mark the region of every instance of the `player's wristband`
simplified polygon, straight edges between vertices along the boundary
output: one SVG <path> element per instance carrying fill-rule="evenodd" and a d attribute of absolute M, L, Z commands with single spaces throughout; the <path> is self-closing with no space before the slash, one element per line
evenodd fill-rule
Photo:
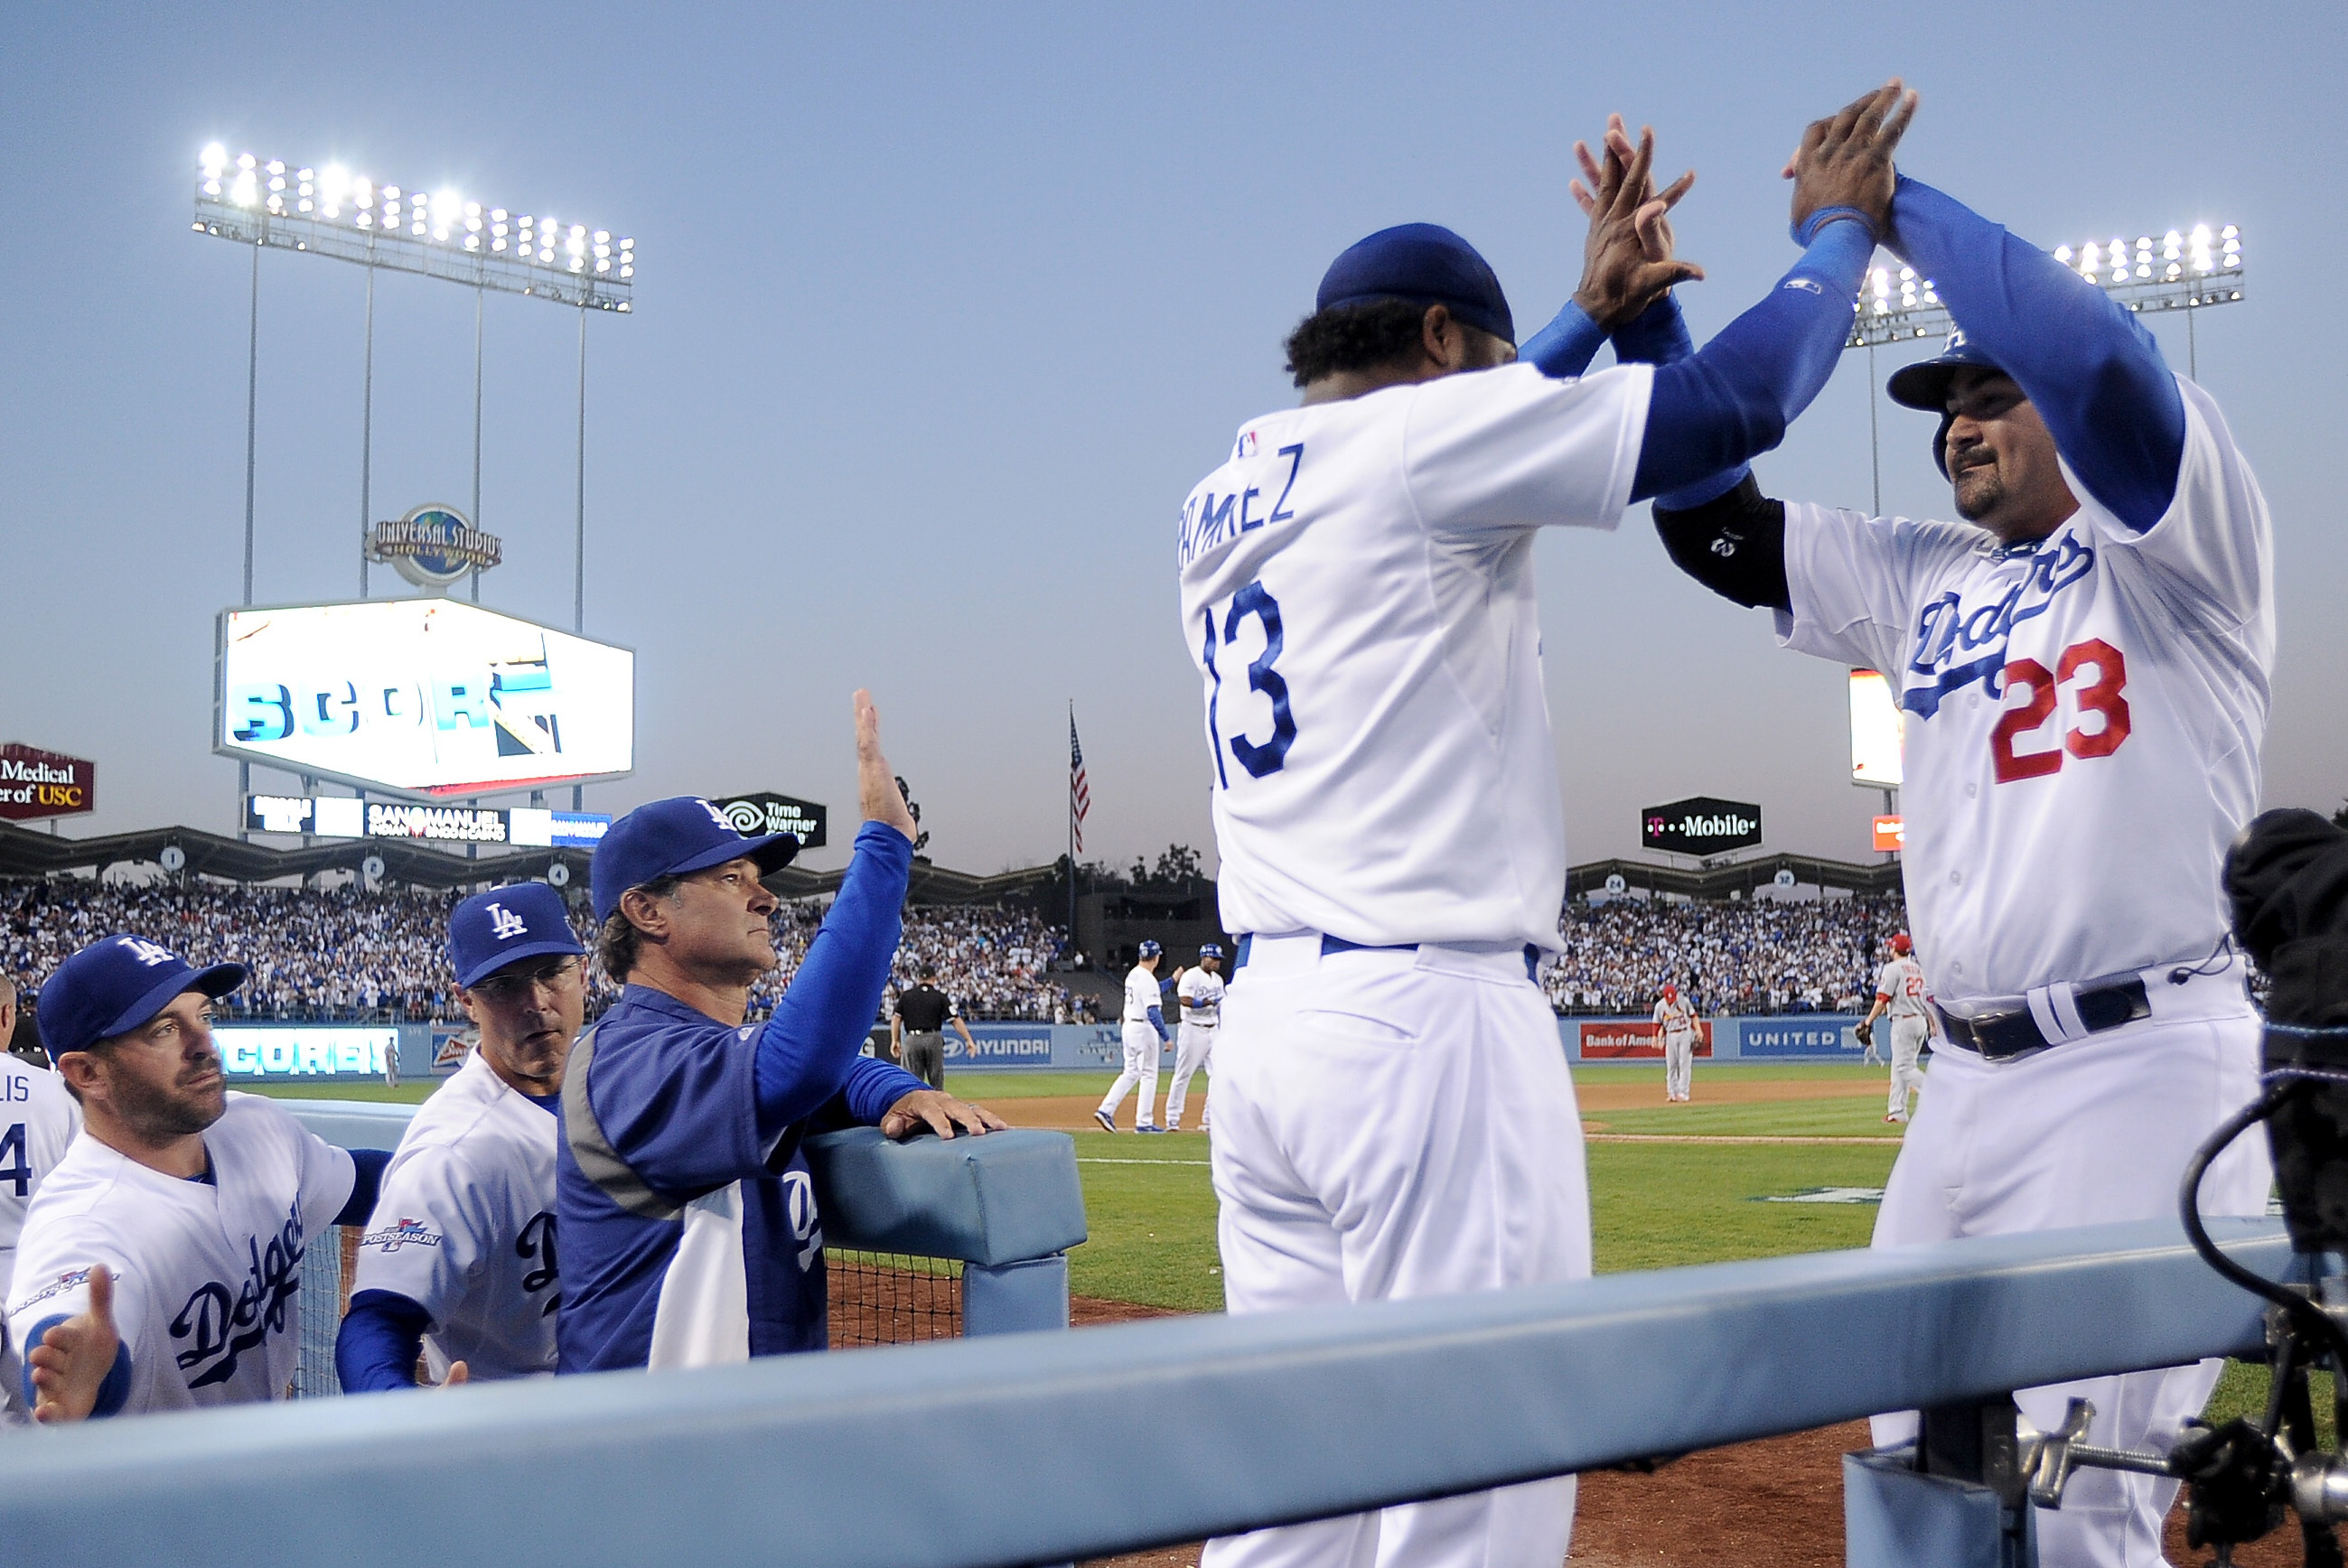
<path fill-rule="evenodd" d="M 1879 230 L 1872 218 L 1860 210 L 1846 205 L 1820 208 L 1798 224 L 1790 226 L 1790 232 L 1796 243 L 1807 251 L 1825 227 L 1835 221 L 1850 220 L 1859 223 L 1871 241 L 1879 242 Z"/>

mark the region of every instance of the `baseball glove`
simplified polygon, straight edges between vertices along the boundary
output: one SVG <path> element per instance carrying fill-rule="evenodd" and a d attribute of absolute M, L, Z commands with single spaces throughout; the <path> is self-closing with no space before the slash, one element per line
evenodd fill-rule
<path fill-rule="evenodd" d="M 1854 1033 L 1857 1040 L 1865 1047 L 1872 1044 L 1873 1034 L 1871 1023 L 1862 1021 L 1855 1027 Z"/>

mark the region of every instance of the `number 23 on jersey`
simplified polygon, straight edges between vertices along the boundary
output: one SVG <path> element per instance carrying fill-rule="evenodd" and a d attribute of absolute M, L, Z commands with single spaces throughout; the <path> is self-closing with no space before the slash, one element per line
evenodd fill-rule
<path fill-rule="evenodd" d="M 2003 668 L 2003 687 L 2007 704 L 1991 736 L 1995 780 L 2002 784 L 2054 774 L 2065 766 L 2065 756 L 2085 760 L 2110 755 L 2127 739 L 2132 728 L 2130 711 L 2123 693 L 2127 682 L 2126 661 L 2119 650 L 2101 639 L 2089 639 L 2064 648 L 2052 672 L 2037 659 L 2011 659 Z M 2043 733 L 2051 719 L 2056 721 L 2054 736 Z"/>

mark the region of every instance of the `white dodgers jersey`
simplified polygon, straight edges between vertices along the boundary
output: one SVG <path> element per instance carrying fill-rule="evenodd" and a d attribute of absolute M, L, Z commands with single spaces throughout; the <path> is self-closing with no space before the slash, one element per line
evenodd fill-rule
<path fill-rule="evenodd" d="M 478 1050 L 417 1111 L 386 1173 L 374 1214 L 362 1236 L 353 1290 L 388 1290 L 414 1300 L 431 1316 L 423 1348 L 434 1380 L 445 1378 L 450 1362 L 463 1359 L 474 1379 L 489 1379 L 554 1372 L 557 1354 L 556 1318 L 560 1295 L 555 1213 L 556 1116 L 501 1081 Z"/>
<path fill-rule="evenodd" d="M 36 1197 L 22 1234 L 7 1305 L 11 1337 L 20 1344 L 45 1320 L 85 1312 L 91 1266 L 103 1264 L 116 1279 L 113 1315 L 130 1358 L 131 1385 L 122 1414 L 273 1400 L 287 1394 L 299 1356 L 302 1264 L 308 1244 L 335 1245 L 329 1228 L 354 1190 L 352 1156 L 313 1135 L 269 1099 L 231 1091 L 223 1116 L 202 1134 L 214 1179 L 208 1183 L 173 1177 L 136 1163 L 84 1132 Z"/>
<path fill-rule="evenodd" d="M 1508 365 L 1267 415 L 1241 429 L 1232 456 L 1188 497 L 1179 523 L 1182 633 L 1201 677 L 1224 928 L 1240 933 L 1316 930 L 1363 944 L 1486 943 L 1557 948 L 1566 862 L 1556 758 L 1543 688 L 1531 544 L 1544 525 L 1612 529 L 1630 497 L 1652 384 L 1651 366 L 1623 365 L 1576 381 L 1550 380 L 1530 365 Z"/>
<path fill-rule="evenodd" d="M 4 1304 L 19 1235 L 32 1199 L 50 1172 L 62 1161 L 81 1124 L 79 1109 L 57 1075 L 0 1051 L 0 1304 Z M 0 1317 L 0 1420 L 22 1414 L 22 1369 L 15 1347 Z"/>
<path fill-rule="evenodd" d="M 1922 1017 L 1926 1014 L 1927 981 L 1921 964 L 1912 957 L 1900 957 L 1882 965 L 1876 984 L 1878 997 L 1888 999 L 1884 1009 L 1892 1018 Z"/>
<path fill-rule="evenodd" d="M 1220 976 L 1194 967 L 1187 971 L 1177 984 L 1178 995 L 1186 1004 L 1184 1020 L 1200 1027 L 1218 1027 L 1220 1022 L 1220 1010 L 1226 985 Z"/>
<path fill-rule="evenodd" d="M 2177 493 L 2168 512 L 2141 534 L 2121 523 L 2065 467 L 2080 509 L 2045 539 L 2008 548 L 1971 525 L 1879 518 L 1796 503 L 1787 506 L 1786 559 L 1793 611 L 1777 617 L 1780 640 L 1798 650 L 1884 671 L 1905 712 L 1905 879 L 1911 923 L 1936 995 L 1947 1003 L 2019 996 L 2032 988 L 2204 958 L 2229 929 L 2219 881 L 2223 853 L 2257 807 L 2273 641 L 2271 528 L 2265 500 L 2211 398 L 2180 378 L 2187 431 Z"/>
<path fill-rule="evenodd" d="M 1137 964 L 1126 976 L 1121 1021 L 1129 1024 L 1148 1024 L 1150 1008 L 1160 1008 L 1163 1016 L 1161 1002 L 1163 992 L 1153 972 Z"/>

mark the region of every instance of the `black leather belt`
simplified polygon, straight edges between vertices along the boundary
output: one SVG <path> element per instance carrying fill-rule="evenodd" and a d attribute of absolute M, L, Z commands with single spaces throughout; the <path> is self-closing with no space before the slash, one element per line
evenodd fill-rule
<path fill-rule="evenodd" d="M 1379 946 L 1357 943 L 1323 933 L 1320 941 L 1320 954 L 1324 957 L 1345 951 L 1415 951 L 1419 944 Z M 1236 939 L 1232 971 L 1234 975 L 1248 963 L 1251 950 L 1252 933 L 1240 935 Z M 1523 950 L 1529 980 L 1537 979 L 1540 948 L 1528 943 Z"/>
<path fill-rule="evenodd" d="M 2027 1002 L 1961 1019 L 1935 1002 L 1932 1007 L 1951 1043 L 1977 1052 L 1986 1061 L 2014 1060 L 2064 1042 L 2059 1039 L 2049 1039 Z M 2140 975 L 2081 985 L 2069 996 L 2085 1034 L 2099 1033 L 2151 1016 L 2147 989 Z"/>

